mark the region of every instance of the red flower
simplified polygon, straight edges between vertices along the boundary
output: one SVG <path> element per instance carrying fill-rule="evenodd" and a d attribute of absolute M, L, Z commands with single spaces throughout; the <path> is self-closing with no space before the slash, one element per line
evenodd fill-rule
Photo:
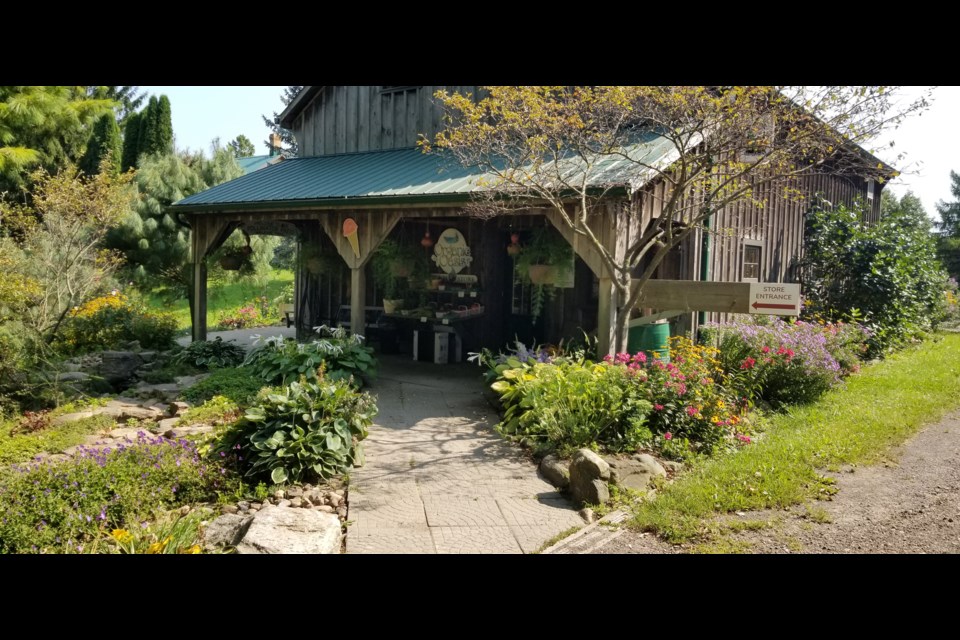
<path fill-rule="evenodd" d="M 747 357 L 742 363 L 740 368 L 743 370 L 750 369 L 756 364 L 756 360 L 751 357 Z"/>
<path fill-rule="evenodd" d="M 653 406 L 654 410 L 660 411 L 664 409 L 664 405 L 660 404 L 654 404 Z"/>
<path fill-rule="evenodd" d="M 697 408 L 692 406 L 688 406 L 685 411 L 691 416 L 696 416 L 699 412 Z"/>
<path fill-rule="evenodd" d="M 671 440 L 672 438 L 672 433 L 670 432 L 665 432 L 663 435 L 664 439 L 667 440 Z"/>
<path fill-rule="evenodd" d="M 769 353 L 771 349 L 770 348 L 769 346 L 763 346 L 761 350 L 762 350 L 763 353 Z"/>

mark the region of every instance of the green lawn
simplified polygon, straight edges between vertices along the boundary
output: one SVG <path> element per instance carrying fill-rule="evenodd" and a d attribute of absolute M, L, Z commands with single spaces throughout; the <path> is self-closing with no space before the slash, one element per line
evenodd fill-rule
<path fill-rule="evenodd" d="M 717 528 L 711 523 L 713 516 L 728 512 L 789 507 L 834 493 L 833 480 L 823 475 L 823 470 L 835 470 L 845 464 L 868 464 L 888 457 L 891 447 L 898 445 L 922 427 L 960 405 L 960 334 L 941 334 L 919 346 L 905 350 L 880 363 L 867 367 L 813 404 L 799 407 L 773 417 L 763 438 L 738 453 L 706 461 L 662 491 L 654 501 L 638 505 L 633 523 L 640 529 L 654 531 L 672 543 L 708 537 Z"/>
<path fill-rule="evenodd" d="M 284 287 L 295 280 L 293 272 L 288 270 L 275 270 L 272 278 L 264 287 L 258 286 L 249 278 L 221 285 L 211 284 L 208 288 L 208 304 L 207 323 L 210 328 L 215 327 L 218 315 L 222 312 L 236 308 L 256 297 L 265 296 L 271 301 L 279 295 Z M 171 313 L 176 319 L 180 330 L 189 330 L 191 326 L 188 301 L 184 298 L 172 302 L 165 300 L 160 291 L 154 291 L 144 295 L 145 302 L 151 309 Z"/>

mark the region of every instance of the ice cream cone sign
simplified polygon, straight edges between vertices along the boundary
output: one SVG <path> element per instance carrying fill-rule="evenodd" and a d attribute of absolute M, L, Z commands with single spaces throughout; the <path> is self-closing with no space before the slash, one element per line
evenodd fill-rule
<path fill-rule="evenodd" d="M 352 248 L 354 255 L 358 260 L 360 257 L 360 253 L 358 231 L 358 226 L 355 220 L 351 218 L 344 219 L 343 228 L 343 236 L 348 239 Z"/>

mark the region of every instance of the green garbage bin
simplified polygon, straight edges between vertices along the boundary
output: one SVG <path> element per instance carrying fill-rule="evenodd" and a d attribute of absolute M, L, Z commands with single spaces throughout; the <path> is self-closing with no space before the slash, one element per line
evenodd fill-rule
<path fill-rule="evenodd" d="M 632 354 L 642 351 L 646 352 L 648 356 L 656 358 L 666 363 L 670 361 L 669 350 L 670 326 L 667 321 L 661 321 L 656 323 L 631 326 L 628 333 L 628 351 Z"/>

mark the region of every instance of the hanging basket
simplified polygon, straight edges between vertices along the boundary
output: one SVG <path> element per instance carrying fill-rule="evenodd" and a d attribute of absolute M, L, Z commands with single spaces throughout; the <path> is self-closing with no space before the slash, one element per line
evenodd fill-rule
<path fill-rule="evenodd" d="M 531 282 L 535 285 L 547 285 L 555 283 L 555 273 L 554 268 L 550 265 L 530 265 L 528 269 L 528 275 Z"/>
<path fill-rule="evenodd" d="M 244 261 L 243 257 L 235 255 L 228 255 L 220 258 L 219 263 L 224 270 L 231 271 L 238 271 L 242 266 Z"/>
<path fill-rule="evenodd" d="M 392 262 L 390 266 L 391 274 L 395 277 L 402 278 L 409 277 L 412 272 L 412 264 L 397 260 Z"/>
<path fill-rule="evenodd" d="M 403 306 L 404 300 L 402 299 L 383 299 L 384 313 L 388 314 L 392 314 L 399 310 Z"/>

